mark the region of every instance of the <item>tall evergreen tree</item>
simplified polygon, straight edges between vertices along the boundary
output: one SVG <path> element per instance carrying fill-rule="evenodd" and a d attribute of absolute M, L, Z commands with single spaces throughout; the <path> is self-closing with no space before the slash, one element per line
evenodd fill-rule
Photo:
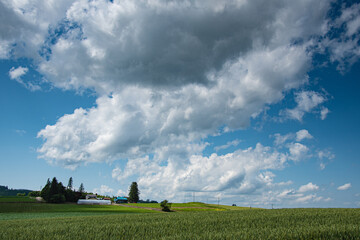
<path fill-rule="evenodd" d="M 41 194 L 40 194 L 43 199 L 47 202 L 49 201 L 50 195 L 49 193 L 51 184 L 50 180 L 48 177 L 46 185 L 44 187 L 41 191 Z"/>
<path fill-rule="evenodd" d="M 52 180 L 49 193 L 50 193 L 50 196 L 54 195 L 59 193 L 59 188 L 58 183 L 56 178 L 55 176 Z"/>
<path fill-rule="evenodd" d="M 79 191 L 80 193 L 84 193 L 85 190 L 83 184 L 82 182 L 79 188 Z"/>
<path fill-rule="evenodd" d="M 71 176 L 70 178 L 67 186 L 67 190 L 68 189 L 72 190 L 73 186 L 73 180 Z"/>
<path fill-rule="evenodd" d="M 57 181 L 56 177 L 54 177 L 51 183 L 50 189 L 49 192 L 50 197 L 48 201 L 48 202 L 55 203 L 60 203 L 65 202 L 65 189 L 62 184 L 62 183 Z"/>
<path fill-rule="evenodd" d="M 50 180 L 48 178 L 47 183 L 41 191 L 41 196 L 46 202 L 55 203 L 61 203 L 66 201 L 65 197 L 66 191 L 65 193 L 65 188 L 62 184 L 62 183 L 57 181 L 56 177 L 54 177 L 50 183 Z"/>
<path fill-rule="evenodd" d="M 139 196 L 140 192 L 138 188 L 137 182 L 132 182 L 132 183 L 129 190 L 129 196 L 128 201 L 132 203 L 137 203 L 139 200 Z"/>

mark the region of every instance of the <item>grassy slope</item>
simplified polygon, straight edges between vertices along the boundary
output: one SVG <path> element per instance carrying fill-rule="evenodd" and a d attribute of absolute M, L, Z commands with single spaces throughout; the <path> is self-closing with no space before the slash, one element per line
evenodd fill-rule
<path fill-rule="evenodd" d="M 29 239 L 55 239 L 360 239 L 360 231 L 359 227 L 360 209 L 283 209 L 281 210 L 251 210 L 235 211 L 201 212 L 160 213 L 148 214 L 128 214 L 105 216 L 84 216 L 49 219 L 13 220 L 1 221 L 0 228 L 0 239 Z"/>

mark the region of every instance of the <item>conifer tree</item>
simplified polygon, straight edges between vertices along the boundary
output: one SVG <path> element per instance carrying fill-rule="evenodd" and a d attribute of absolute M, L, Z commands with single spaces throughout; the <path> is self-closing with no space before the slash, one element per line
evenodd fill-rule
<path fill-rule="evenodd" d="M 70 178 L 67 186 L 67 190 L 68 189 L 72 190 L 73 186 L 73 180 L 71 176 Z"/>
<path fill-rule="evenodd" d="M 50 189 L 51 183 L 49 179 L 48 177 L 46 185 L 44 187 L 41 191 L 41 194 L 40 194 L 43 199 L 48 202 L 50 197 L 49 191 Z"/>
<path fill-rule="evenodd" d="M 131 203 L 137 203 L 139 200 L 139 196 L 140 192 L 138 188 L 138 186 L 136 182 L 132 182 L 131 187 L 130 185 L 129 196 L 128 201 Z"/>
<path fill-rule="evenodd" d="M 82 182 L 79 188 L 79 192 L 81 193 L 84 193 L 85 189 L 84 190 L 84 186 Z"/>

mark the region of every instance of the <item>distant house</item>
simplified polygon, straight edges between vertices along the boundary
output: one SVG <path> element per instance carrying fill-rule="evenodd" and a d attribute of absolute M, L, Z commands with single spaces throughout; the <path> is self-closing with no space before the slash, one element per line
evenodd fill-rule
<path fill-rule="evenodd" d="M 126 197 L 116 197 L 115 199 L 114 197 L 114 202 L 117 203 L 127 203 L 128 202 L 128 198 Z"/>

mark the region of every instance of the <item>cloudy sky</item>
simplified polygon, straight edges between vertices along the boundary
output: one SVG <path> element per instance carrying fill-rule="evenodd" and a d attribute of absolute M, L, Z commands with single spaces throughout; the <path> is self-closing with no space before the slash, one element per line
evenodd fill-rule
<path fill-rule="evenodd" d="M 360 98 L 358 94 L 360 70 L 360 4 L 351 1 L 305 0 L 292 1 L 282 0 L 208 0 L 138 0 L 77 0 L 73 1 L 25 0 L 0 0 L 0 184 L 15 188 L 38 189 L 54 176 L 65 184 L 72 175 L 75 187 L 84 182 L 85 190 L 110 195 L 126 195 L 132 181 L 138 181 L 142 199 L 167 200 L 179 202 L 196 200 L 211 203 L 236 204 L 241 206 L 278 207 L 360 207 L 360 149 Z"/>

